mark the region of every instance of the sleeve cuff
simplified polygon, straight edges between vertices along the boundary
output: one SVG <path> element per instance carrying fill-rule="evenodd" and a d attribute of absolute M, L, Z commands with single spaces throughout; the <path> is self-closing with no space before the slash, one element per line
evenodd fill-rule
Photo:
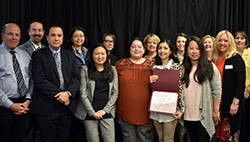
<path fill-rule="evenodd" d="M 3 107 L 7 108 L 8 110 L 13 103 L 12 101 L 8 99 L 9 100 L 7 100 L 3 103 Z"/>
<path fill-rule="evenodd" d="M 64 91 L 68 93 L 71 98 L 72 94 L 68 91 Z"/>

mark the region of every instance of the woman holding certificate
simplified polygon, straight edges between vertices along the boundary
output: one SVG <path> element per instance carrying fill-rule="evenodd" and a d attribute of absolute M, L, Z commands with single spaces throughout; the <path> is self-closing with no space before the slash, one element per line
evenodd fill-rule
<path fill-rule="evenodd" d="M 192 142 L 209 142 L 212 138 L 215 132 L 215 123 L 219 123 L 220 119 L 219 107 L 221 94 L 221 87 L 220 74 L 216 66 L 212 62 L 208 61 L 202 42 L 198 37 L 192 36 L 187 42 L 185 49 L 184 59 L 183 63 L 184 69 L 184 75 L 182 78 L 184 85 L 184 99 L 185 105 L 184 120 L 184 124 L 188 131 L 190 135 Z"/>
<path fill-rule="evenodd" d="M 178 120 L 182 115 L 184 111 L 184 110 L 183 88 L 180 82 L 180 77 L 179 79 L 180 74 L 178 74 L 178 83 L 176 83 L 176 88 L 178 88 L 178 93 L 179 91 L 178 98 L 178 107 L 177 112 L 170 114 L 171 113 L 166 113 L 156 112 L 151 110 L 150 114 L 150 118 L 153 119 L 153 123 L 156 129 L 157 134 L 158 136 L 159 142 L 174 142 L 174 134 L 175 130 Z M 159 70 L 157 69 L 166 70 L 175 70 L 179 71 L 180 69 L 179 62 L 178 58 L 175 57 L 173 53 L 174 48 L 169 40 L 163 40 L 158 44 L 157 49 L 157 54 L 155 60 L 155 65 L 154 65 L 152 70 Z M 150 78 L 150 83 L 152 83 L 152 88 L 155 82 L 162 76 L 159 75 L 151 75 Z M 166 87 L 166 83 L 162 86 Z M 169 72 L 165 72 L 169 74 L 171 73 Z M 168 80 L 166 80 L 170 82 L 172 81 Z M 151 106 L 152 104 L 152 99 L 151 101 Z M 168 94 L 163 94 L 166 95 Z M 164 101 L 165 102 L 168 100 Z"/>

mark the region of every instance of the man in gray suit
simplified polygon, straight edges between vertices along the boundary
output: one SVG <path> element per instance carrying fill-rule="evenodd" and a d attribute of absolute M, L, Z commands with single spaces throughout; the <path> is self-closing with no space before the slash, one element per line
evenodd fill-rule
<path fill-rule="evenodd" d="M 30 39 L 28 41 L 21 45 L 19 47 L 24 50 L 31 56 L 33 52 L 40 48 L 46 47 L 40 43 L 44 35 L 45 30 L 44 32 L 43 24 L 41 22 L 35 21 L 31 23 L 28 30 L 28 35 L 29 33 Z M 29 115 L 31 115 L 31 118 L 29 122 L 28 136 L 27 137 L 26 142 L 41 142 L 39 133 L 37 129 L 37 126 L 34 120 L 33 121 L 33 117 L 30 113 Z"/>
<path fill-rule="evenodd" d="M 41 22 L 35 21 L 31 23 L 29 29 L 28 28 L 28 33 L 30 37 L 30 40 L 29 40 L 23 44 L 19 46 L 21 47 L 19 48 L 21 48 L 28 52 L 30 56 L 31 56 L 34 51 L 40 48 L 46 47 L 45 46 L 41 44 L 41 41 L 44 35 L 44 31 L 43 24 Z"/>

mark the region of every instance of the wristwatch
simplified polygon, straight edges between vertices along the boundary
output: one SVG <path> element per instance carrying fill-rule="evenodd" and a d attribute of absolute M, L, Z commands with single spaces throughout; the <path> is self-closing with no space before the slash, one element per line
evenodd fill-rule
<path fill-rule="evenodd" d="M 236 105 L 239 105 L 239 102 L 237 102 L 233 101 L 232 103 Z"/>

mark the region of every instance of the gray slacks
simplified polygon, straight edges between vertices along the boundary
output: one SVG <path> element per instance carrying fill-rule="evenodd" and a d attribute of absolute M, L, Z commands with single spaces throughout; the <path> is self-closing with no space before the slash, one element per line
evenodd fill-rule
<path fill-rule="evenodd" d="M 99 142 L 100 140 L 99 135 L 99 131 L 100 129 L 101 136 L 103 140 L 103 142 L 115 142 L 115 136 L 114 119 L 112 118 L 104 118 L 106 119 L 96 120 L 83 120 L 83 121 L 85 128 L 86 135 L 88 142 Z"/>
<path fill-rule="evenodd" d="M 152 123 L 148 124 L 140 125 L 135 125 L 124 121 L 120 119 L 118 119 L 118 124 L 120 125 L 122 136 L 123 142 L 152 142 L 153 140 L 153 127 Z"/>

